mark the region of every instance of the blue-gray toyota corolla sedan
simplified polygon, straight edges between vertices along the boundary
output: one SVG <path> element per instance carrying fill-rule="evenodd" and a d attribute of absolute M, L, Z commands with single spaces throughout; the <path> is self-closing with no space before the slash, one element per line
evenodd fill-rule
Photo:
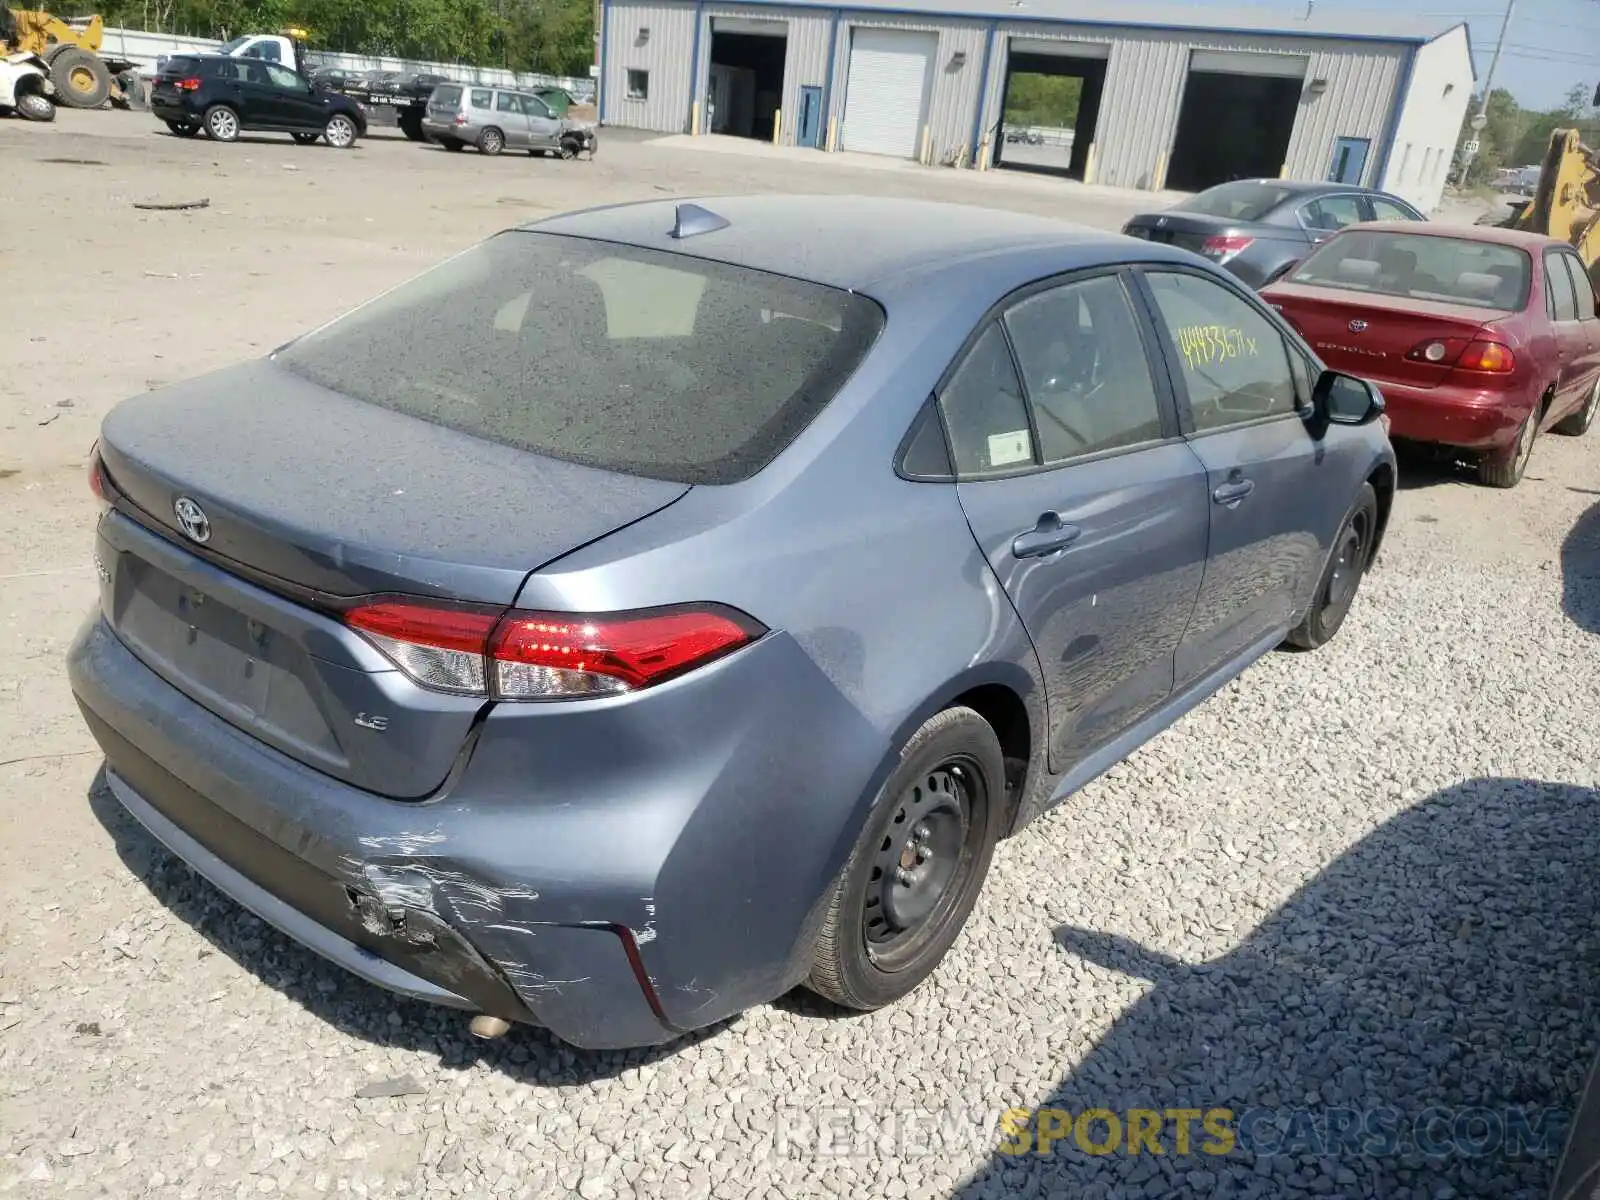
<path fill-rule="evenodd" d="M 1376 389 L 1330 372 L 1270 309 L 1218 269 L 1183 251 L 1015 214 L 881 198 L 749 197 L 598 208 L 505 232 L 259 360 L 125 402 L 106 417 L 94 463 L 100 603 L 70 650 L 70 678 L 119 802 L 198 873 L 292 937 L 379 986 L 470 1011 L 482 1035 L 531 1022 L 585 1048 L 658 1044 L 804 985 L 847 1007 L 873 1009 L 906 994 L 934 968 L 962 930 L 999 840 L 1104 770 L 1277 645 L 1318 646 L 1337 632 L 1380 542 L 1397 478 Z"/>

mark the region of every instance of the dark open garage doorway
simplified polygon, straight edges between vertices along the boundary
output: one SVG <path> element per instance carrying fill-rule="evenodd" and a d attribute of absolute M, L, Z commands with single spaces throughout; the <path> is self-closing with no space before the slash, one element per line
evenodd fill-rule
<path fill-rule="evenodd" d="M 771 141 L 776 117 L 782 102 L 788 29 L 786 21 L 712 17 L 706 127 L 709 132 Z"/>
<path fill-rule="evenodd" d="M 1195 51 L 1192 55 L 1165 185 L 1173 190 L 1195 191 L 1240 178 L 1276 178 L 1281 175 L 1300 105 L 1307 59 L 1297 56 Z"/>
<path fill-rule="evenodd" d="M 1082 180 L 1087 167 L 1102 97 L 1109 46 L 1015 38 L 1010 40 L 1002 98 L 1002 115 L 993 135 L 993 165 Z"/>

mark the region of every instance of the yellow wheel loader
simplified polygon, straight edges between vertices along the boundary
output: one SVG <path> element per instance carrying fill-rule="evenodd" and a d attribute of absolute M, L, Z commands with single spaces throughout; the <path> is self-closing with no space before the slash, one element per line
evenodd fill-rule
<path fill-rule="evenodd" d="M 130 61 L 102 56 L 103 22 L 99 15 L 65 20 L 44 11 L 0 9 L 0 55 L 35 54 L 47 64 L 57 101 L 70 107 L 97 109 L 108 100 L 120 107 L 127 107 L 127 99 L 116 77 L 137 65 Z"/>

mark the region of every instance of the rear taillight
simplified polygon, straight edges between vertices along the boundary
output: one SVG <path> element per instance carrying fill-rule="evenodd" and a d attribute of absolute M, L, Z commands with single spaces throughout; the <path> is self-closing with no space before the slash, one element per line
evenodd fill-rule
<path fill-rule="evenodd" d="M 187 91 L 198 91 L 202 85 L 202 80 L 197 77 L 189 77 L 177 81 L 174 85 L 178 90 Z"/>
<path fill-rule="evenodd" d="M 464 114 L 458 114 L 454 118 L 453 123 L 458 126 L 467 124 L 467 119 Z"/>
<path fill-rule="evenodd" d="M 760 637 L 766 629 L 740 612 L 715 605 L 693 605 L 625 613 L 594 615 L 451 607 L 397 600 L 363 605 L 344 614 L 345 623 L 359 631 L 415 682 L 430 689 L 509 700 L 572 699 L 628 693 L 656 684 L 706 664 Z"/>
<path fill-rule="evenodd" d="M 1247 249 L 1255 239 L 1251 236 L 1239 234 L 1227 234 L 1208 237 L 1203 244 L 1202 253 L 1207 256 L 1221 258 L 1231 257 Z"/>
<path fill-rule="evenodd" d="M 1509 374 L 1515 370 L 1515 357 L 1508 347 L 1500 343 L 1487 340 L 1476 340 L 1467 345 L 1455 363 L 1455 369 L 1492 374 Z"/>
<path fill-rule="evenodd" d="M 1414 346 L 1405 356 L 1410 361 L 1422 362 L 1434 365 L 1447 366 L 1455 364 L 1468 343 L 1468 339 L 1447 337 L 1428 339 Z"/>
<path fill-rule="evenodd" d="M 103 472 L 103 463 L 99 450 L 99 443 L 98 440 L 92 445 L 89 457 L 88 474 L 88 480 L 91 491 L 98 501 L 103 505 L 108 505 L 109 501 L 105 488 Z"/>

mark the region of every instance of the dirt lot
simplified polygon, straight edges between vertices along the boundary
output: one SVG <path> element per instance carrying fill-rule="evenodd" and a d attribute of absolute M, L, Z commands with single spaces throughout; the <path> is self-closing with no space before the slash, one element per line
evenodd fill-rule
<path fill-rule="evenodd" d="M 991 1132 L 821 1156 L 804 1131 L 823 1105 L 871 1115 L 1024 1105 L 1210 1107 L 1217 1096 L 1268 1106 L 1568 1106 L 1594 1044 L 1600 795 L 1593 683 L 1600 660 L 1599 438 L 1542 438 L 1522 488 L 1492 493 L 1445 471 L 1417 470 L 1399 500 L 1389 547 L 1340 640 L 1318 656 L 1274 656 L 1001 853 L 972 928 L 936 978 L 896 1010 L 846 1021 L 790 1000 L 662 1053 L 583 1056 L 527 1031 L 485 1047 L 467 1041 L 460 1017 L 394 1001 L 305 954 L 200 883 L 131 824 L 95 780 L 99 763 L 65 686 L 61 656 L 94 596 L 85 458 L 103 413 L 122 397 L 260 352 L 497 229 L 550 211 L 637 198 L 777 190 L 929 195 L 1061 215 L 1111 229 L 1151 198 L 1030 180 L 690 150 L 611 132 L 594 163 L 453 155 L 379 137 L 346 154 L 271 137 L 227 146 L 169 138 L 148 115 L 64 112 L 54 127 L 0 121 L 0 288 L 7 319 L 0 396 L 0 1193 L 215 1196 L 268 1194 L 777 1195 L 1228 1194 L 1540 1195 L 1547 1161 L 1308 1153 L 1161 1161 L 1069 1154 L 990 1162 Z M 133 204 L 203 199 L 196 212 L 146 212 Z M 358 1099 L 375 1082 L 398 1094 Z"/>

